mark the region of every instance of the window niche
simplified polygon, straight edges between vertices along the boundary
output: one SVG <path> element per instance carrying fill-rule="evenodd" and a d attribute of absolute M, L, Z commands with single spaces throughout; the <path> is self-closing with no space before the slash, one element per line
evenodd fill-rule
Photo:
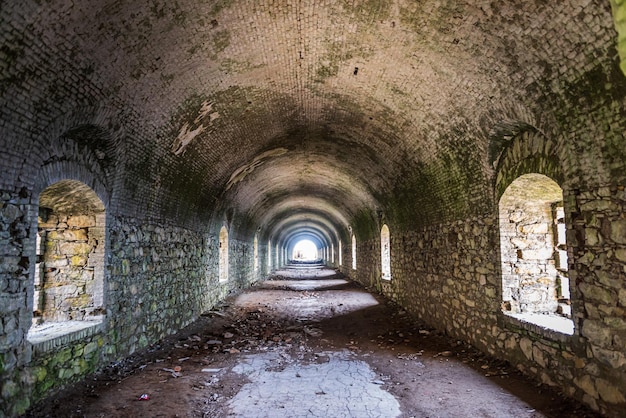
<path fill-rule="evenodd" d="M 255 234 L 253 244 L 253 268 L 255 276 L 258 272 L 259 264 L 259 257 L 258 238 L 258 234 Z"/>
<path fill-rule="evenodd" d="M 390 232 L 388 227 L 386 224 L 381 227 L 381 278 L 384 280 L 391 280 L 391 265 L 390 242 Z"/>
<path fill-rule="evenodd" d="M 357 269 L 357 244 L 355 235 L 352 235 L 352 239 L 351 237 L 352 243 L 352 269 L 355 270 Z"/>
<path fill-rule="evenodd" d="M 342 244 L 342 243 L 340 240 L 338 243 L 338 258 L 339 266 L 342 266 L 343 264 Z"/>
<path fill-rule="evenodd" d="M 219 238 L 219 269 L 219 282 L 227 282 L 229 275 L 229 247 L 228 232 L 225 226 L 223 226 L 220 231 Z"/>
<path fill-rule="evenodd" d="M 104 292 L 105 225 L 106 216 L 104 204 L 93 190 L 83 183 L 75 180 L 63 180 L 48 187 L 39 195 L 39 209 L 36 254 L 36 265 L 33 283 L 33 322 L 28 334 L 28 339 L 33 343 L 41 343 L 65 335 L 75 333 L 101 323 L 105 315 Z"/>
<path fill-rule="evenodd" d="M 502 277 L 502 309 L 504 313 L 522 321 L 567 334 L 573 334 L 573 322 L 571 318 L 569 283 L 567 272 L 567 253 L 565 233 L 566 229 L 563 202 L 563 192 L 558 184 L 546 176 L 539 174 L 526 174 L 518 178 L 506 189 L 499 202 Z"/>

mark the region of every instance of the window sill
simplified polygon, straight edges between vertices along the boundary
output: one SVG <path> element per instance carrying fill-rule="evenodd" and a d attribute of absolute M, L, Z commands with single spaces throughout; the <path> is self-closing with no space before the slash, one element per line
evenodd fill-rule
<path fill-rule="evenodd" d="M 95 320 L 81 321 L 49 322 L 39 325 L 31 327 L 28 333 L 27 338 L 32 345 L 34 354 L 52 351 L 58 347 L 96 335 L 102 331 L 104 322 L 103 318 Z"/>
<path fill-rule="evenodd" d="M 574 323 L 571 319 L 555 315 L 524 313 L 515 314 L 506 312 L 502 312 L 504 317 L 508 323 L 514 326 L 520 327 L 539 335 L 543 335 L 557 340 L 574 335 Z"/>

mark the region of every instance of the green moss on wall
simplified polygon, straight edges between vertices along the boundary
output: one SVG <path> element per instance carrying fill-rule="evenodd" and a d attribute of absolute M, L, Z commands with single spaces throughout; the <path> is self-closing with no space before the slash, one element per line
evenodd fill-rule
<path fill-rule="evenodd" d="M 425 29 L 433 26 L 443 33 L 449 33 L 453 28 L 455 18 L 462 17 L 466 15 L 463 5 L 456 1 L 452 0 L 444 0 L 437 3 L 411 2 L 405 7 L 400 7 L 400 21 L 404 27 L 406 27 L 417 33 L 422 33 Z M 434 4 L 437 7 L 430 7 Z"/>
<path fill-rule="evenodd" d="M 611 0 L 611 3 L 613 14 L 616 31 L 618 32 L 618 42 L 617 47 L 620 58 L 621 59 L 620 66 L 622 73 L 626 75 L 626 2 L 623 0 Z"/>
<path fill-rule="evenodd" d="M 378 228 L 377 216 L 374 212 L 368 209 L 363 209 L 356 214 L 351 220 L 350 224 L 357 239 L 364 241 L 377 237 L 379 233 Z"/>
<path fill-rule="evenodd" d="M 231 37 L 230 32 L 226 30 L 222 30 L 215 33 L 212 38 L 213 48 L 215 54 L 218 54 L 222 52 L 230 45 Z"/>
<path fill-rule="evenodd" d="M 345 2 L 343 5 L 344 9 L 352 14 L 363 23 L 370 23 L 388 19 L 391 13 L 391 7 L 393 3 L 385 0 L 359 0 L 361 1 L 349 2 Z"/>
<path fill-rule="evenodd" d="M 480 160 L 472 151 L 460 145 L 455 153 L 442 153 L 439 158 L 428 163 L 417 165 L 403 173 L 404 181 L 394 189 L 388 198 L 380 198 L 380 202 L 385 202 L 385 213 L 388 219 L 393 219 L 393 223 L 401 229 L 410 230 L 418 227 L 465 217 L 471 213 L 483 213 L 489 210 L 491 203 L 488 184 L 481 171 Z"/>
<path fill-rule="evenodd" d="M 214 3 L 214 4 L 211 10 L 210 15 L 214 17 L 218 15 L 221 11 L 232 6 L 233 2 L 233 0 L 219 0 Z"/>
<path fill-rule="evenodd" d="M 535 154 L 527 157 L 507 168 L 500 171 L 500 179 L 496 185 L 496 198 L 499 199 L 510 184 L 516 179 L 522 175 L 532 173 L 536 173 L 543 174 L 553 179 L 558 183 L 562 184 L 564 180 L 560 164 L 555 156 L 548 156 Z"/>
<path fill-rule="evenodd" d="M 236 74 L 240 74 L 252 71 L 253 70 L 265 67 L 265 64 L 254 64 L 248 61 L 241 61 L 229 58 L 220 61 L 220 71 L 229 74 L 235 73 Z"/>

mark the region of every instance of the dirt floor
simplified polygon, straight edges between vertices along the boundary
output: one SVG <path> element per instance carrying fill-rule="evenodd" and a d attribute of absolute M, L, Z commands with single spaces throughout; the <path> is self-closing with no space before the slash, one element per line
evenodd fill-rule
<path fill-rule="evenodd" d="M 208 312 L 193 324 L 175 335 L 63 391 L 30 411 L 29 417 L 411 417 L 597 417 L 591 411 L 528 379 L 505 363 L 487 357 L 466 344 L 448 338 L 415 322 L 400 308 L 346 280 L 332 270 L 299 266 L 279 271 L 269 280 L 230 298 L 217 310 Z"/>

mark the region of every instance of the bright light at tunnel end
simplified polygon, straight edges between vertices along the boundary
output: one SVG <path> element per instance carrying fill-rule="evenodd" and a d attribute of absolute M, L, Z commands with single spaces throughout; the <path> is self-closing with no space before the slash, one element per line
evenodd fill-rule
<path fill-rule="evenodd" d="M 316 245 L 311 241 L 306 239 L 298 242 L 294 247 L 292 254 L 292 259 L 299 261 L 313 261 L 318 259 L 318 249 Z"/>

